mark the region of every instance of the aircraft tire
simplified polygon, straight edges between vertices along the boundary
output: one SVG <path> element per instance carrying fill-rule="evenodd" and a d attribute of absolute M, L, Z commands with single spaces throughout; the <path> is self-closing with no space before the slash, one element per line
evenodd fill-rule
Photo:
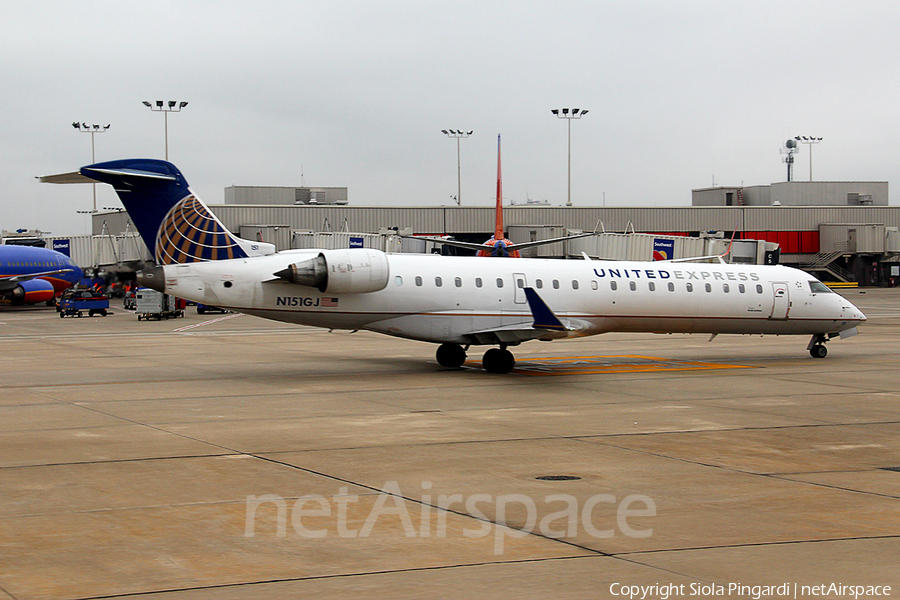
<path fill-rule="evenodd" d="M 515 365 L 515 359 L 511 352 L 505 349 L 493 348 L 485 352 L 482 363 L 485 370 L 490 373 L 505 374 L 510 373 L 513 369 Z"/>
<path fill-rule="evenodd" d="M 443 343 L 438 348 L 436 352 L 436 360 L 441 366 L 451 368 L 460 368 L 465 361 L 467 357 L 465 350 L 459 344 L 453 343 Z"/>
<path fill-rule="evenodd" d="M 821 344 L 815 344 L 810 350 L 810 355 L 814 358 L 825 358 L 827 355 L 827 349 L 825 345 Z"/>

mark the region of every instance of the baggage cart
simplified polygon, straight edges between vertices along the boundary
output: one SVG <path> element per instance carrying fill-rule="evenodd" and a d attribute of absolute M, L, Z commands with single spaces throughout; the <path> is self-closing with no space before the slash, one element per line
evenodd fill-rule
<path fill-rule="evenodd" d="M 184 312 L 183 308 L 178 308 L 179 303 L 177 298 L 149 288 L 141 288 L 137 290 L 135 300 L 137 317 L 139 321 L 144 320 L 157 320 L 184 317 Z"/>

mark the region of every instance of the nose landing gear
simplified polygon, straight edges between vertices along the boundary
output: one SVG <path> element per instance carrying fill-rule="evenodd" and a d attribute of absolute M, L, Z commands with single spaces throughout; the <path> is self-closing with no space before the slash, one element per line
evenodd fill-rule
<path fill-rule="evenodd" d="M 825 345 L 829 338 L 826 334 L 814 334 L 811 339 L 808 345 L 808 351 L 813 358 L 823 358 L 827 356 L 827 349 Z"/>

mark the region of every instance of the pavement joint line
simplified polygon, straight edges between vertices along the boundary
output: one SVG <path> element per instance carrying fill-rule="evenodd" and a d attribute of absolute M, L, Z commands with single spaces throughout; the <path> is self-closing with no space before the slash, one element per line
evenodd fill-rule
<path fill-rule="evenodd" d="M 710 429 L 692 429 L 646 432 L 578 435 L 541 435 L 537 436 L 493 439 L 465 440 L 362 446 L 347 446 L 324 448 L 312 448 L 296 450 L 277 450 L 262 452 L 258 454 L 273 455 L 295 453 L 307 453 L 358 450 L 369 450 L 377 448 L 410 448 L 445 445 L 489 444 L 563 440 L 591 443 L 595 440 L 608 440 L 612 438 L 624 438 L 663 435 L 678 435 L 712 433 L 728 433 L 746 431 L 785 430 L 798 428 L 891 425 L 900 424 L 900 421 L 877 421 L 858 423 L 821 423 L 774 426 L 741 427 Z M 257 456 L 237 449 L 231 448 L 148 424 L 122 419 L 132 424 L 138 425 L 224 450 L 221 454 L 203 454 L 166 457 L 142 457 L 130 459 L 117 459 L 22 465 L 0 465 L 0 470 L 49 466 L 77 465 L 82 464 L 128 462 L 146 460 L 160 460 L 238 455 Z M 719 465 L 711 465 L 658 454 L 659 457 L 706 466 L 716 467 Z M 640 451 L 633 448 L 625 447 L 605 442 L 606 445 L 629 451 Z M 103 428 L 108 426 L 100 425 L 89 428 L 76 428 L 81 429 Z M 121 418 L 114 415 L 107 415 L 116 418 Z M 759 473 L 747 472 L 751 474 L 759 475 Z"/>
<path fill-rule="evenodd" d="M 6 594 L 11 600 L 18 600 L 18 597 L 13 594 L 7 590 L 2 586 L 0 586 L 0 593 Z"/>
<path fill-rule="evenodd" d="M 643 555 L 650 555 L 671 552 L 687 552 L 725 549 L 748 548 L 780 546 L 807 544 L 814 544 L 859 541 L 900 539 L 900 534 L 887 534 L 883 535 L 861 536 L 853 536 L 842 538 L 803 539 L 756 542 L 741 544 L 725 544 L 717 545 L 648 550 L 615 553 L 610 555 L 616 557 L 633 557 Z"/>
<path fill-rule="evenodd" d="M 418 567 L 403 569 L 389 569 L 374 571 L 306 576 L 221 584 L 217 585 L 188 587 L 143 591 L 111 595 L 78 597 L 71 600 L 108 600 L 119 598 L 139 597 L 148 595 L 170 593 L 243 587 L 247 586 L 334 579 L 421 572 L 472 568 L 476 567 L 547 562 L 566 560 L 597 559 L 608 558 L 613 559 L 617 557 L 596 554 L 580 556 L 538 558 L 528 559 L 492 561 Z M 658 570 L 664 570 L 652 565 L 640 565 Z"/>
<path fill-rule="evenodd" d="M 241 455 L 245 455 L 245 453 L 238 453 L 231 452 L 220 454 L 204 454 L 154 457 L 155 456 L 132 458 L 79 461 L 56 463 L 48 463 L 17 465 L 0 465 L 0 471 L 8 470 L 40 468 L 84 465 L 99 464 L 107 464 L 128 463 L 150 461 L 193 459 L 223 457 Z"/>
<path fill-rule="evenodd" d="M 877 497 L 892 499 L 900 499 L 900 495 L 883 493 L 856 489 L 837 485 L 813 481 L 807 481 L 792 479 L 781 474 L 764 474 L 767 476 L 780 481 L 798 483 L 831 489 Z M 882 469 L 875 468 L 875 469 L 864 471 L 853 471 L 861 473 L 868 473 Z M 801 474 L 816 475 L 820 472 L 809 472 Z"/>
<path fill-rule="evenodd" d="M 751 471 L 721 464 L 716 464 L 675 456 L 612 444 L 603 444 L 615 448 L 661 459 L 672 460 L 683 463 L 707 468 L 718 469 L 736 474 L 773 479 L 784 482 L 807 486 L 820 487 L 869 496 L 897 499 L 898 496 L 825 484 L 819 482 L 807 481 L 785 477 L 777 473 Z M 868 470 L 854 471 L 865 473 L 883 470 L 879 467 L 874 467 Z M 796 472 L 797 475 L 806 474 L 811 475 L 820 474 L 816 470 L 807 472 Z"/>
<path fill-rule="evenodd" d="M 156 426 L 118 415 L 111 414 L 93 407 L 81 405 L 64 399 L 59 401 L 67 405 L 86 410 L 112 418 L 129 424 L 141 426 L 158 432 L 176 436 L 178 437 L 223 450 L 230 454 L 245 454 L 237 450 L 208 441 L 199 439 L 180 433 L 172 431 Z"/>
<path fill-rule="evenodd" d="M 397 497 L 417 505 L 425 506 L 452 514 L 484 523 L 489 523 L 495 527 L 500 527 L 517 530 L 512 526 L 496 522 L 486 517 L 480 518 L 458 510 L 440 506 L 436 503 L 425 502 L 420 499 L 410 498 L 403 495 L 391 494 L 391 496 Z M 257 456 L 257 458 L 304 472 L 373 491 L 382 494 L 383 490 L 370 485 L 352 481 L 348 479 L 320 472 L 263 456 Z M 594 549 L 560 538 L 554 538 L 532 530 L 527 532 L 529 536 L 571 547 L 594 554 L 609 556 L 606 552 Z"/>

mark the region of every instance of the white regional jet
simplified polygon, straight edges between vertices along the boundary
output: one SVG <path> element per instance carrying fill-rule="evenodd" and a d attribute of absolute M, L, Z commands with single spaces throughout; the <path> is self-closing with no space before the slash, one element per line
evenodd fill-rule
<path fill-rule="evenodd" d="M 482 358 L 486 372 L 509 373 L 516 362 L 508 348 L 529 340 L 550 340 L 612 332 L 810 335 L 808 349 L 814 358 L 826 356 L 825 342 L 836 336 L 849 337 L 866 318 L 858 308 L 805 272 L 783 266 L 510 258 L 504 260 L 412 254 L 389 254 L 371 249 L 299 250 L 276 252 L 273 246 L 234 237 L 192 192 L 180 171 L 168 162 L 149 159 L 129 159 L 96 164 L 80 169 L 82 176 L 113 185 L 159 265 L 138 274 L 138 283 L 182 298 L 274 320 L 334 329 L 365 330 L 439 344 L 436 361 L 444 367 L 461 367 L 471 345 L 495 345 Z"/>

